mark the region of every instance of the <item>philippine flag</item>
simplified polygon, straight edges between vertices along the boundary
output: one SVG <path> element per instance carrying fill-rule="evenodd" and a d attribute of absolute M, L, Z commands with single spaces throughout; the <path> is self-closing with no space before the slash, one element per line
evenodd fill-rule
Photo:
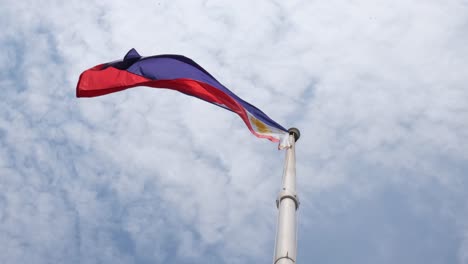
<path fill-rule="evenodd" d="M 274 121 L 259 109 L 238 97 L 218 81 L 209 73 L 199 65 L 189 58 L 179 55 L 159 55 L 147 57 L 141 57 L 135 49 L 131 49 L 125 56 L 123 60 L 100 64 L 83 72 L 78 81 L 76 93 L 77 97 L 95 97 L 139 86 L 146 86 L 156 88 L 163 88 L 175 90 L 188 95 L 193 96 L 231 111 L 239 115 L 253 134 L 260 138 L 266 138 L 274 142 L 280 142 L 279 149 L 290 147 L 289 134 L 286 129 Z"/>

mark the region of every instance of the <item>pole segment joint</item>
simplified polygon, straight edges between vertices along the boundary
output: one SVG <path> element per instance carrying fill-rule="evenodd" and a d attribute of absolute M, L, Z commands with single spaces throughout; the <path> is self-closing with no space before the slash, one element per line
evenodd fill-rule
<path fill-rule="evenodd" d="M 295 263 L 295 260 L 289 257 L 288 254 L 286 256 L 278 258 L 275 262 L 274 264 L 276 264 L 283 260 L 287 260 L 285 261 L 289 262 Z"/>
<path fill-rule="evenodd" d="M 288 198 L 294 201 L 296 210 L 298 209 L 300 204 L 299 199 L 297 196 L 296 192 L 293 192 L 284 188 L 282 188 L 284 189 L 280 192 L 276 201 L 277 208 L 279 209 L 279 206 L 282 200 Z"/>

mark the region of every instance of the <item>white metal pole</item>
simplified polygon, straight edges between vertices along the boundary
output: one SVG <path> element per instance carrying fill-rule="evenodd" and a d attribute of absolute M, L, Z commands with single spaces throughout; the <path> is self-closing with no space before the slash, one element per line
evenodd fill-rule
<path fill-rule="evenodd" d="M 273 264 L 291 264 L 296 263 L 297 245 L 296 212 L 299 206 L 299 203 L 296 191 L 296 180 L 295 157 L 295 142 L 299 139 L 300 135 L 299 129 L 291 128 L 289 131 L 289 139 L 291 143 L 291 147 L 287 149 L 283 174 L 282 187 L 277 199 L 276 203 L 279 211 L 278 216 L 274 260 Z"/>

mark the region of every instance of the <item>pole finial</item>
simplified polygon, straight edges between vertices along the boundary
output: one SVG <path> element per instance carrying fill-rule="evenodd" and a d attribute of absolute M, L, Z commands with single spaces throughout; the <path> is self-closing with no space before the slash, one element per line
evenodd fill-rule
<path fill-rule="evenodd" d="M 289 128 L 288 131 L 291 136 L 291 134 L 294 135 L 294 138 L 296 142 L 297 142 L 300 137 L 300 133 L 299 129 L 292 127 L 294 128 Z"/>

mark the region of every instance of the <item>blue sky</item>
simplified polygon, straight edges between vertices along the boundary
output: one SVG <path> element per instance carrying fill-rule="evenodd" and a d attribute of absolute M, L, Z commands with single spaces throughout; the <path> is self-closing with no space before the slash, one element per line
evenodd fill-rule
<path fill-rule="evenodd" d="M 285 127 L 299 127 L 303 135 L 297 145 L 297 175 L 300 200 L 298 263 L 468 263 L 468 60 L 468 7 L 466 1 L 369 1 L 170 1 L 4 1 L 0 2 L 0 88 L 0 263 L 270 263 L 272 259 L 276 219 L 275 201 L 281 179 L 284 153 L 276 150 L 277 145 L 252 136 L 239 117 L 207 103 L 171 91 L 140 88 L 91 99 L 75 99 L 75 86 L 81 71 L 97 64 L 122 58 L 130 48 L 136 48 L 142 56 L 171 53 L 191 57 L 242 98 L 256 105 Z"/>

